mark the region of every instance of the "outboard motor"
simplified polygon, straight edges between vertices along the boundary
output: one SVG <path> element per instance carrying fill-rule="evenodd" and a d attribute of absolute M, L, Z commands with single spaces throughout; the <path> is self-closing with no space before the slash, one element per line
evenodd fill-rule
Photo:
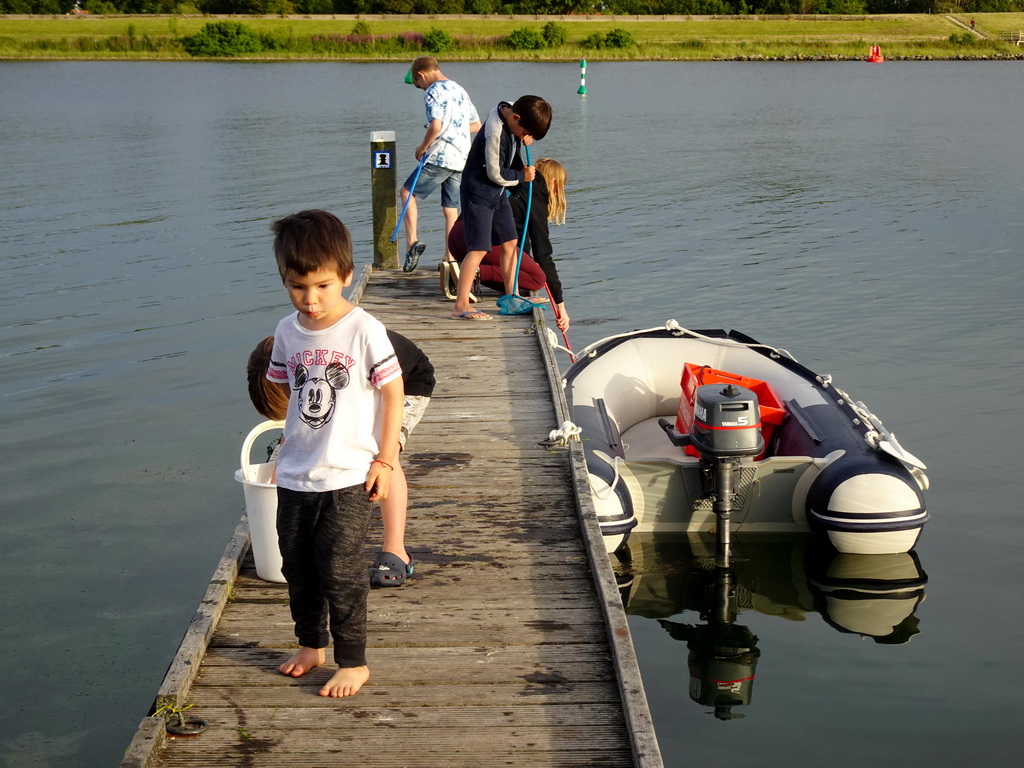
<path fill-rule="evenodd" d="M 693 421 L 688 435 L 680 435 L 666 419 L 660 419 L 659 424 L 676 446 L 694 446 L 711 471 L 713 486 L 713 509 L 718 519 L 716 542 L 716 562 L 719 567 L 729 568 L 730 522 L 735 495 L 734 474 L 740 468 L 740 458 L 757 456 L 763 452 L 765 445 L 761 430 L 760 410 L 757 396 L 751 389 L 733 384 L 710 384 L 698 387 L 694 393 Z"/>
<path fill-rule="evenodd" d="M 694 420 L 690 432 L 690 443 L 705 459 L 734 458 L 759 455 L 764 449 L 757 396 L 752 390 L 731 384 L 725 386 L 712 384 L 699 387 L 696 391 L 694 402 Z"/>

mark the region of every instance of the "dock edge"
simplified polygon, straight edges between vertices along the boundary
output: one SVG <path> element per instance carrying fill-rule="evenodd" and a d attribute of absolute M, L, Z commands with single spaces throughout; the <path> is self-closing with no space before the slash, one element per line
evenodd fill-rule
<path fill-rule="evenodd" d="M 618 677 L 618 683 L 636 768 L 663 768 L 663 763 L 625 611 L 599 526 L 597 514 L 591 496 L 583 448 L 579 440 L 571 440 L 567 446 L 577 510 L 587 553 L 598 594 Z M 547 376 L 558 426 L 569 420 L 569 412 L 560 371 L 551 345 L 548 341 L 548 329 L 544 322 L 543 309 L 534 308 L 534 329 Z"/>
<path fill-rule="evenodd" d="M 151 768 L 166 738 L 166 719 L 153 714 L 165 707 L 179 709 L 183 706 L 223 611 L 228 602 L 243 559 L 250 549 L 248 518 L 243 514 L 215 570 L 200 604 L 164 677 L 149 715 L 142 720 L 120 763 L 121 768 Z"/>

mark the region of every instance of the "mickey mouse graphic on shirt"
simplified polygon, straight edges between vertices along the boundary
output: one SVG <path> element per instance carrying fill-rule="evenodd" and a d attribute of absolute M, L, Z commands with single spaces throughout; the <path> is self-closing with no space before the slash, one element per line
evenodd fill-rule
<path fill-rule="evenodd" d="M 299 418 L 314 429 L 318 429 L 326 425 L 333 415 L 336 403 L 336 391 L 344 388 L 349 384 L 350 378 L 348 369 L 341 363 L 333 362 L 326 366 L 324 378 L 310 378 L 308 369 L 302 364 L 298 364 L 295 369 L 294 379 L 298 394 Z"/>

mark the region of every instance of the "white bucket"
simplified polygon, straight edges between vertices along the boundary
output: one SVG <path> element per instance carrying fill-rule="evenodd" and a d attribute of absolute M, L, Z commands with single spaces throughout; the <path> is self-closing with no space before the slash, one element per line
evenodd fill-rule
<path fill-rule="evenodd" d="M 262 434 L 270 430 L 283 428 L 284 421 L 266 421 L 253 428 L 243 442 L 241 453 L 241 468 L 235 472 L 235 479 L 243 484 L 246 511 L 248 519 L 251 544 L 257 575 L 263 580 L 282 583 L 286 581 L 281 571 L 282 563 L 276 527 L 277 505 L 277 486 L 271 481 L 277 460 L 254 465 L 250 463 L 250 454 L 254 441 Z"/>

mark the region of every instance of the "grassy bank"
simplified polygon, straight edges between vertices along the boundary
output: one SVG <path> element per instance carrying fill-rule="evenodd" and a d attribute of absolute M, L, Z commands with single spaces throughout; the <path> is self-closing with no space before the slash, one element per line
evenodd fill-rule
<path fill-rule="evenodd" d="M 871 44 L 881 45 L 886 59 L 1024 58 L 1024 49 L 1000 40 L 1000 33 L 1024 29 L 1024 13 L 975 14 L 980 39 L 942 15 L 900 15 L 844 17 L 539 17 L 411 16 L 229 17 L 266 44 L 231 58 L 278 60 L 407 60 L 425 51 L 424 36 L 441 29 L 450 39 L 450 47 L 435 52 L 442 60 L 595 60 L 846 59 L 862 59 Z M 216 19 L 199 16 L 0 17 L 0 59 L 191 59 L 185 41 Z M 518 29 L 537 34 L 552 20 L 566 39 L 540 48 L 509 48 L 505 38 Z M 625 31 L 628 44 L 615 46 L 601 44 L 611 30 Z M 971 16 L 962 13 L 959 17 L 965 23 Z M 358 23 L 360 35 L 350 35 Z"/>

